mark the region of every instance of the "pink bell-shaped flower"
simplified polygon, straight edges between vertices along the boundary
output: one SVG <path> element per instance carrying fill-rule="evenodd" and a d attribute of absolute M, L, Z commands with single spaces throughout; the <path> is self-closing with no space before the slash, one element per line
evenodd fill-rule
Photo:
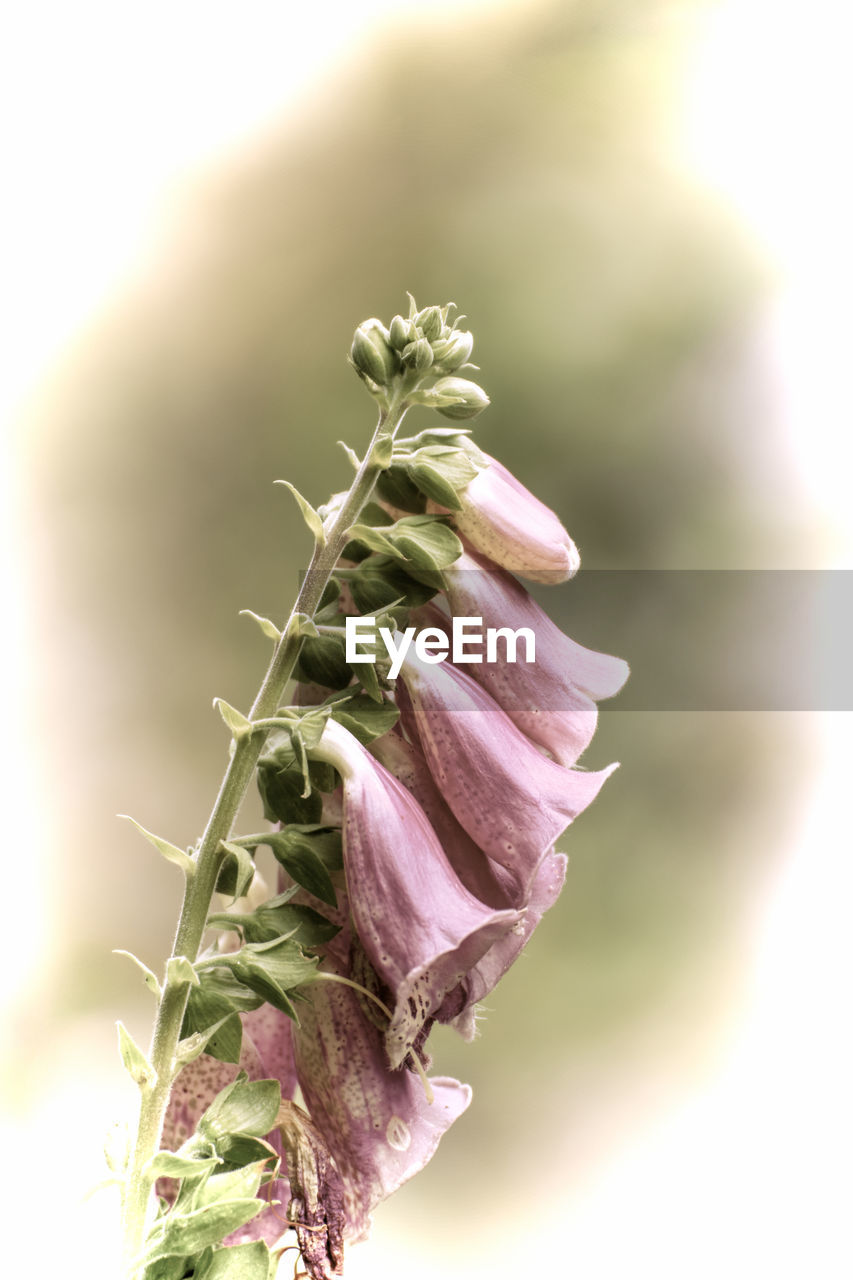
<path fill-rule="evenodd" d="M 449 608 L 454 616 L 480 617 L 484 628 L 528 629 L 535 638 L 535 661 L 526 662 L 523 640 L 513 661 L 483 661 L 466 666 L 467 671 L 492 697 L 527 737 L 550 752 L 561 765 L 572 766 L 592 740 L 597 722 L 596 701 L 614 696 L 622 688 L 629 674 L 628 664 L 621 659 L 585 648 L 564 634 L 512 576 L 469 549 L 443 574 Z M 434 605 L 420 612 L 432 625 L 445 625 Z M 507 650 L 497 650 L 503 659 Z"/>
<path fill-rule="evenodd" d="M 431 1078 L 429 1098 L 418 1075 L 407 1069 L 389 1069 L 382 1033 L 364 1014 L 361 998 L 353 989 L 332 981 L 315 981 L 304 990 L 308 1000 L 300 1003 L 300 1027 L 294 1031 L 297 1068 L 302 1089 L 313 1122 L 325 1140 L 343 1180 L 345 1235 L 355 1241 L 367 1237 L 373 1208 L 426 1165 L 444 1133 L 470 1103 L 471 1089 L 452 1078 Z M 326 963 L 346 977 L 346 968 L 328 954 Z"/>
<path fill-rule="evenodd" d="M 488 463 L 459 494 L 462 509 L 451 513 L 451 522 L 470 544 L 497 564 L 530 580 L 549 583 L 566 581 L 577 573 L 580 563 L 578 549 L 556 514 L 519 482 L 503 464 L 483 453 Z M 428 500 L 427 511 L 447 511 L 432 500 Z"/>
<path fill-rule="evenodd" d="M 403 785 L 378 763 L 344 727 L 329 718 L 314 756 L 332 763 L 342 775 L 344 800 L 344 861 L 350 909 L 361 943 L 375 970 L 392 994 L 394 1010 L 384 1038 L 391 1067 L 401 1066 L 421 1032 L 448 994 L 494 943 L 521 922 L 518 910 L 490 908 L 469 892 L 454 869 L 422 809 Z"/>
<path fill-rule="evenodd" d="M 491 697 L 475 681 L 448 662 L 433 665 L 422 662 L 409 649 L 401 671 L 422 749 L 440 792 L 457 819 L 478 846 L 507 873 L 512 903 L 518 906 L 527 903 L 539 863 L 568 824 L 590 804 L 616 765 L 594 772 L 567 769 L 542 755 Z"/>
<path fill-rule="evenodd" d="M 491 862 L 459 824 L 444 802 L 419 748 L 392 732 L 371 744 L 371 750 L 415 797 L 426 813 L 460 879 L 477 897 L 493 906 L 510 906 L 511 881 L 499 865 Z M 545 912 L 557 900 L 564 881 L 567 862 L 565 855 L 551 852 L 542 860 L 530 889 L 529 900 L 523 904 L 523 914 L 517 925 L 498 940 L 447 995 L 436 1015 L 439 1022 L 450 1022 L 469 1040 L 474 1034 L 473 1006 L 486 997 L 519 956 Z"/>

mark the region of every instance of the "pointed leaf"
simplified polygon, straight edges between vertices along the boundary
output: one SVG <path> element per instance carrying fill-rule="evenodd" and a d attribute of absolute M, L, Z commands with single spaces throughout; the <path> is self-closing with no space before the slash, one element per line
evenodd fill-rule
<path fill-rule="evenodd" d="M 159 1000 L 161 993 L 160 984 L 155 974 L 137 957 L 132 953 L 126 950 L 120 949 L 114 949 L 113 954 L 123 956 L 129 959 L 142 971 L 146 985 Z"/>
<path fill-rule="evenodd" d="M 263 616 L 259 615 L 248 609 L 244 609 L 239 611 L 239 616 L 246 616 L 252 618 L 266 637 L 276 643 L 281 639 L 281 633 L 278 627 L 269 619 Z"/>
<path fill-rule="evenodd" d="M 117 1027 L 119 1042 L 119 1051 L 124 1066 L 135 1083 L 142 1089 L 150 1088 L 156 1080 L 156 1075 L 142 1050 L 138 1047 L 122 1022 L 118 1020 Z"/>
<path fill-rule="evenodd" d="M 303 835 L 289 827 L 268 841 L 277 860 L 297 883 L 324 902 L 334 907 L 337 903 L 336 891 L 323 862 L 310 837 Z"/>
<path fill-rule="evenodd" d="M 339 441 L 335 442 L 342 448 L 355 471 L 359 469 L 361 462 L 357 454 L 343 441 Z"/>
<path fill-rule="evenodd" d="M 325 534 L 322 520 L 319 514 L 296 488 L 289 482 L 285 480 L 279 480 L 274 483 L 283 485 L 289 490 L 295 499 L 305 522 L 316 541 L 321 546 L 325 544 Z"/>
<path fill-rule="evenodd" d="M 155 1224 L 140 1263 L 145 1265 L 170 1256 L 189 1257 L 210 1245 L 216 1244 L 251 1220 L 266 1207 L 264 1201 L 246 1198 L 211 1206 L 184 1214 L 172 1212 Z"/>
<path fill-rule="evenodd" d="M 195 865 L 191 857 L 183 850 L 154 834 L 143 827 L 128 815 L 118 815 L 123 819 L 127 820 L 168 860 L 179 866 L 188 878 L 195 873 Z"/>
<path fill-rule="evenodd" d="M 216 886 L 217 892 L 231 896 L 235 900 L 245 895 L 254 877 L 255 865 L 250 853 L 245 847 L 226 841 L 220 841 L 220 847 L 225 850 L 227 856 L 220 871 Z"/>
<path fill-rule="evenodd" d="M 226 1087 L 220 1092 L 201 1117 L 197 1127 L 198 1133 L 215 1143 L 221 1138 L 236 1133 L 262 1138 L 274 1127 L 280 1104 L 281 1082 L 271 1079 L 248 1081 L 244 1076 Z"/>
<path fill-rule="evenodd" d="M 160 1177 L 168 1177 L 180 1179 L 198 1177 L 221 1165 L 221 1160 L 217 1157 L 202 1157 L 195 1159 L 167 1151 L 159 1151 L 145 1166 L 145 1174 L 155 1180 Z"/>
<path fill-rule="evenodd" d="M 252 726 L 250 721 L 238 711 L 222 699 L 214 698 L 213 703 L 235 740 L 238 741 L 252 732 Z"/>

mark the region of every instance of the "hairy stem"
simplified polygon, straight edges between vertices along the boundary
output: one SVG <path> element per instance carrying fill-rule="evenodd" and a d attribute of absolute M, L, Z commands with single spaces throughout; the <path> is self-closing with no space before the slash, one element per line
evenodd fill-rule
<path fill-rule="evenodd" d="M 313 616 L 354 523 L 371 495 L 382 466 L 376 459 L 378 448 L 394 436 L 408 408 L 403 385 L 388 407 L 381 413 L 372 440 L 345 500 L 325 529 L 325 542 L 317 544 L 294 606 L 275 649 L 265 677 L 249 714 L 250 722 L 272 717 L 280 704 L 303 642 L 297 626 L 293 625 L 296 614 Z M 157 1152 L 175 1069 L 175 1055 L 189 992 L 188 983 L 166 981 L 158 1008 L 149 1059 L 155 1074 L 154 1083 L 142 1090 L 136 1143 L 128 1169 L 123 1212 L 125 1262 L 128 1280 L 134 1280 L 142 1271 L 141 1257 L 151 1206 L 152 1179 L 146 1167 Z M 227 840 L 253 775 L 267 735 L 259 732 L 239 737 L 194 859 L 194 871 L 187 879 L 172 955 L 196 961 L 207 921 L 211 900 L 225 854 L 220 843 Z"/>

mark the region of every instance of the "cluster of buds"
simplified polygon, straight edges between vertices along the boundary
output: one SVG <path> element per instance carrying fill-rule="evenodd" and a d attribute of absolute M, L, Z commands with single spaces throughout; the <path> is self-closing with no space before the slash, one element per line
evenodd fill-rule
<path fill-rule="evenodd" d="M 488 397 L 479 385 L 469 379 L 456 376 L 461 370 L 476 368 L 468 363 L 473 347 L 473 334 L 458 327 L 464 317 L 449 319 L 454 304 L 418 309 L 414 299 L 410 297 L 409 316 L 396 315 L 387 328 L 380 320 L 372 318 L 359 325 L 355 332 L 350 353 L 351 363 L 376 397 L 384 401 L 395 386 L 403 386 L 411 403 L 420 403 L 436 409 L 447 418 L 459 420 L 473 418 L 489 405 Z"/>
<path fill-rule="evenodd" d="M 429 1076 L 428 1039 L 435 1024 L 450 1024 L 469 1040 L 475 1033 L 477 1007 L 516 960 L 563 885 L 568 860 L 555 846 L 567 826 L 593 801 L 615 765 L 594 771 L 575 767 L 595 732 L 598 701 L 618 693 L 628 674 L 624 661 L 583 647 L 561 633 L 514 575 L 550 582 L 567 581 L 579 568 L 578 550 L 559 519 L 460 428 L 441 428 L 396 441 L 373 502 L 362 511 L 302 645 L 292 706 L 282 710 L 258 765 L 258 781 L 270 830 L 236 841 L 243 852 L 267 843 L 280 866 L 274 898 L 255 885 L 246 909 L 210 919 L 240 941 L 218 946 L 204 962 L 206 981 L 189 995 L 188 1033 L 219 1016 L 226 1030 L 178 1077 L 163 1142 L 177 1151 L 206 1113 L 215 1081 L 278 1079 L 284 1104 L 269 1142 L 281 1165 L 266 1191 L 270 1205 L 232 1236 L 232 1242 L 275 1241 L 292 1225 L 311 1280 L 341 1274 L 344 1242 L 365 1237 L 374 1207 L 429 1161 L 442 1135 L 470 1103 L 470 1088 L 454 1079 Z M 403 385 L 411 403 L 432 404 L 449 418 L 471 417 L 489 402 L 478 386 L 455 376 L 471 356 L 472 335 L 448 323 L 448 307 L 415 308 L 408 317 L 358 326 L 351 360 L 376 396 Z M 483 660 L 448 639 L 476 619 L 494 639 Z M 354 653 L 351 632 L 355 620 L 386 643 Z M 524 662 L 515 653 L 522 635 L 534 643 Z"/>

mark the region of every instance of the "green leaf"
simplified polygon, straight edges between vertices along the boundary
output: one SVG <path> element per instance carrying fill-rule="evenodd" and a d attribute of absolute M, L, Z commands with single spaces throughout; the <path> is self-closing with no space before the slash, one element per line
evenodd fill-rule
<path fill-rule="evenodd" d="M 269 1280 L 273 1262 L 267 1244 L 260 1240 L 215 1250 L 202 1268 L 196 1270 L 195 1280 Z"/>
<path fill-rule="evenodd" d="M 264 1159 L 229 1171 L 215 1174 L 207 1179 L 195 1196 L 195 1203 L 200 1207 L 204 1205 L 208 1206 L 256 1196 L 268 1161 Z"/>
<path fill-rule="evenodd" d="M 142 1089 L 150 1088 L 156 1081 L 156 1074 L 143 1052 L 139 1048 L 122 1022 L 118 1021 L 116 1025 L 118 1033 L 120 1055 L 124 1066 L 135 1083 Z"/>
<path fill-rule="evenodd" d="M 371 452 L 371 462 L 377 466 L 384 469 L 390 466 L 393 454 L 393 437 L 390 435 L 386 435 L 378 439 Z"/>
<path fill-rule="evenodd" d="M 224 849 L 227 856 L 221 868 L 216 886 L 218 892 L 230 896 L 235 900 L 245 895 L 248 890 L 254 876 L 255 868 L 253 859 L 245 847 L 226 841 L 220 841 L 220 847 Z"/>
<path fill-rule="evenodd" d="M 166 1151 L 160 1151 L 146 1164 L 144 1172 L 153 1180 L 162 1177 L 169 1177 L 178 1179 L 199 1177 L 222 1164 L 218 1157 L 205 1157 L 193 1158 Z"/>
<path fill-rule="evenodd" d="M 247 616 L 253 619 L 259 627 L 264 636 L 276 643 L 281 639 L 281 633 L 278 627 L 269 619 L 255 613 L 251 610 L 247 609 L 240 610 L 239 616 Z"/>
<path fill-rule="evenodd" d="M 267 842 L 272 849 L 275 857 L 293 879 L 322 901 L 334 907 L 337 903 L 336 892 L 323 861 L 312 837 L 301 832 L 294 825 L 290 825 L 281 832 L 272 834 Z"/>
<path fill-rule="evenodd" d="M 206 1048 L 207 1053 L 221 1061 L 235 1063 L 239 1061 L 242 1039 L 242 1025 L 238 1013 L 257 1009 L 263 999 L 239 981 L 228 969 L 211 969 L 200 971 L 200 985 L 190 991 L 182 1032 L 185 1039 L 197 1033 L 204 1034 L 211 1032 Z"/>
<path fill-rule="evenodd" d="M 294 767 L 284 768 L 266 763 L 263 759 L 259 763 L 257 773 L 257 784 L 263 802 L 265 818 L 270 822 L 299 823 L 314 823 L 319 821 L 322 815 L 322 796 L 314 791 L 310 797 L 303 797 L 304 784 L 301 772 Z"/>
<path fill-rule="evenodd" d="M 211 916 L 207 923 L 213 928 L 238 928 L 248 942 L 266 942 L 285 935 L 290 936 L 303 947 L 311 948 L 322 945 L 330 940 L 339 932 L 339 926 L 333 924 L 310 906 L 287 902 L 285 894 L 246 914 L 220 914 Z"/>
<path fill-rule="evenodd" d="M 221 1156 L 227 1168 L 237 1168 L 264 1160 L 272 1169 L 279 1157 L 274 1148 L 262 1139 L 241 1134 L 224 1135 L 217 1143 L 217 1154 Z"/>
<path fill-rule="evenodd" d="M 427 603 L 436 593 L 435 589 L 425 586 L 407 573 L 397 561 L 382 557 L 372 557 L 363 563 L 348 582 L 353 599 L 360 613 L 365 616 L 377 616 L 396 601 L 402 601 L 406 608 L 415 608 Z"/>
<path fill-rule="evenodd" d="M 309 637 L 303 641 L 293 676 L 300 682 L 318 684 L 326 688 L 342 689 L 351 683 L 353 672 L 345 659 L 345 640 L 343 636 L 323 634 L 315 638 Z"/>
<path fill-rule="evenodd" d="M 151 1263 L 144 1271 L 144 1280 L 183 1280 L 186 1275 L 186 1260 L 181 1256 L 170 1256 Z"/>
<path fill-rule="evenodd" d="M 456 561 L 462 553 L 462 544 L 453 530 L 438 517 L 430 516 L 409 516 L 398 521 L 389 535 L 398 551 L 405 555 L 415 569 L 439 570 L 448 567 Z"/>
<path fill-rule="evenodd" d="M 201 1117 L 197 1127 L 198 1133 L 216 1145 L 219 1139 L 234 1133 L 241 1133 L 256 1137 L 263 1137 L 274 1127 L 281 1101 L 279 1081 L 270 1079 L 251 1081 L 238 1078 L 220 1092 Z"/>
<path fill-rule="evenodd" d="M 263 1200 L 245 1198 L 211 1206 L 187 1213 L 171 1213 L 155 1223 L 141 1261 L 143 1266 L 170 1256 L 189 1257 L 210 1245 L 218 1244 L 227 1236 L 251 1220 L 267 1206 Z"/>
<path fill-rule="evenodd" d="M 414 482 L 424 494 L 442 506 L 454 511 L 460 510 L 462 505 L 455 488 L 439 469 L 425 462 L 412 462 L 409 467 L 409 472 Z"/>
<path fill-rule="evenodd" d="M 160 984 L 155 974 L 140 960 L 131 952 L 121 949 L 114 949 L 113 954 L 123 956 L 131 960 L 143 973 L 145 984 L 159 1000 L 161 993 Z"/>
<path fill-rule="evenodd" d="M 325 545 L 325 534 L 322 520 L 319 514 L 296 488 L 289 482 L 285 480 L 279 480 L 274 483 L 282 485 L 288 489 L 295 499 L 305 522 L 318 545 Z"/>
<path fill-rule="evenodd" d="M 373 528 L 382 528 L 394 524 L 394 517 L 387 512 L 379 503 L 369 502 L 363 507 L 359 517 L 360 524 L 369 526 Z"/>
<path fill-rule="evenodd" d="M 179 1066 L 184 1066 L 193 1061 L 203 1053 L 210 1042 L 222 1029 L 234 1014 L 226 1014 L 215 1023 L 203 1030 L 194 1032 L 180 1040 L 176 1048 L 175 1061 Z M 238 1042 L 237 1051 L 239 1056 L 240 1043 Z"/>
<path fill-rule="evenodd" d="M 143 827 L 128 815 L 118 815 L 123 819 L 127 820 L 168 860 L 180 867 L 188 878 L 195 873 L 195 865 L 191 857 L 183 850 L 154 834 Z"/>
<path fill-rule="evenodd" d="M 249 735 L 252 731 L 252 726 L 249 720 L 229 704 L 220 698 L 214 698 L 213 705 L 217 709 L 236 742 Z"/>
<path fill-rule="evenodd" d="M 331 712 L 333 718 L 365 745 L 382 736 L 393 728 L 399 717 L 399 710 L 390 700 L 379 703 L 367 696 L 357 695 L 332 707 Z"/>
<path fill-rule="evenodd" d="M 357 454 L 343 441 L 339 441 L 335 442 L 342 448 L 355 471 L 359 469 L 361 462 Z"/>
<path fill-rule="evenodd" d="M 409 477 L 406 466 L 399 464 L 395 461 L 390 468 L 379 474 L 376 488 L 380 497 L 394 507 L 403 511 L 419 513 L 424 511 L 426 504 L 424 495 L 420 492 Z"/>
<path fill-rule="evenodd" d="M 222 963 L 228 965 L 240 981 L 290 1017 L 297 1021 L 289 995 L 294 988 L 313 978 L 319 958 L 306 956 L 294 939 L 280 938 L 265 943 L 247 943 L 238 952 L 222 956 Z"/>
<path fill-rule="evenodd" d="M 169 958 L 166 965 L 166 983 L 170 986 L 179 986 L 188 984 L 196 987 L 199 983 L 199 978 L 191 962 L 185 956 L 174 956 Z"/>

